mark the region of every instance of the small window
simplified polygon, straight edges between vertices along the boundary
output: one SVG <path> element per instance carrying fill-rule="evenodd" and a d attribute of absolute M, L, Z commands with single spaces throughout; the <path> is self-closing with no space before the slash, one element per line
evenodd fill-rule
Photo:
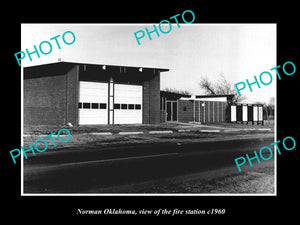
<path fill-rule="evenodd" d="M 100 103 L 100 109 L 106 109 L 107 108 L 107 104 L 105 103 Z"/>
<path fill-rule="evenodd" d="M 187 111 L 187 107 L 183 107 L 183 111 Z"/>
<path fill-rule="evenodd" d="M 100 104 L 96 103 L 92 103 L 92 109 L 98 109 L 99 108 L 98 105 Z"/>
<path fill-rule="evenodd" d="M 83 108 L 90 108 L 90 103 L 83 103 Z"/>
<path fill-rule="evenodd" d="M 82 103 L 80 103 L 82 102 L 78 103 L 78 108 L 82 108 Z"/>
<path fill-rule="evenodd" d="M 121 109 L 127 109 L 127 104 L 121 104 Z"/>
<path fill-rule="evenodd" d="M 114 109 L 120 109 L 120 104 L 114 104 Z"/>
<path fill-rule="evenodd" d="M 135 104 L 135 108 L 136 110 L 140 110 L 141 109 L 141 105 L 139 104 Z"/>
<path fill-rule="evenodd" d="M 129 104 L 128 107 L 128 109 L 134 109 L 134 104 Z"/>

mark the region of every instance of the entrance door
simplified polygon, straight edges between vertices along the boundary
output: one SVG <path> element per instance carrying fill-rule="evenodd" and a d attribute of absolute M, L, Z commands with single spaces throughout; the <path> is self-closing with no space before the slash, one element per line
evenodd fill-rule
<path fill-rule="evenodd" d="M 166 101 L 167 105 L 167 121 L 177 121 L 177 101 Z"/>

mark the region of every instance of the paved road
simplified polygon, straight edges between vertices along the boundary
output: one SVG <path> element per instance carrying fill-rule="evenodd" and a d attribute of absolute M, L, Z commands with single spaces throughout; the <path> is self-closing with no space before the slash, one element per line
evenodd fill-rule
<path fill-rule="evenodd" d="M 91 148 L 81 149 L 71 148 L 58 151 L 47 151 L 24 161 L 24 193 L 83 193 L 95 187 L 108 187 L 112 185 L 119 185 L 138 182 L 153 179 L 188 174 L 195 172 L 211 170 L 228 166 L 234 165 L 234 159 L 245 154 L 258 150 L 263 146 L 270 145 L 273 141 L 273 134 L 258 134 L 222 138 L 204 141 L 198 143 L 182 144 L 179 142 L 175 144 L 146 144 L 134 146 L 128 146 L 109 148 L 101 148 L 94 146 Z"/>

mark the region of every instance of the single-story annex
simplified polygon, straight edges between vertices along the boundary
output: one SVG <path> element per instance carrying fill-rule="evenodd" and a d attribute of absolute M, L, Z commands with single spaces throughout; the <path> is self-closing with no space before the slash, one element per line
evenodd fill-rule
<path fill-rule="evenodd" d="M 233 95 L 198 95 L 194 96 L 162 91 L 161 92 L 160 108 L 161 110 L 161 122 L 175 121 L 182 122 L 199 122 L 203 123 L 212 122 L 224 122 L 229 120 L 226 117 L 226 111 L 228 103 L 233 97 Z"/>

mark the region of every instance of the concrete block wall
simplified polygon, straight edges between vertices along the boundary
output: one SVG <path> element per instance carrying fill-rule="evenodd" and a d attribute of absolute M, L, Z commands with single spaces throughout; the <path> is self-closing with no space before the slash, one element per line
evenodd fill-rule
<path fill-rule="evenodd" d="M 71 125 L 78 125 L 78 112 L 79 84 L 79 66 L 77 65 L 69 71 L 67 72 L 66 77 L 66 117 L 65 119 L 66 123 L 69 122 L 73 124 Z"/>
<path fill-rule="evenodd" d="M 75 66 L 64 75 L 54 75 L 24 80 L 24 103 L 24 124 L 28 124 L 37 125 L 41 124 L 48 125 L 63 125 L 70 121 L 74 125 L 78 125 L 78 84 L 79 66 Z"/>
<path fill-rule="evenodd" d="M 194 105 L 193 101 L 185 100 L 178 100 L 178 121 L 181 122 L 189 122 L 194 121 Z"/>
<path fill-rule="evenodd" d="M 24 124 L 30 124 L 34 125 L 45 124 L 49 125 L 64 124 L 66 115 L 66 76 L 58 75 L 60 76 L 53 76 L 43 77 L 31 79 L 25 79 L 23 85 L 24 83 L 24 98 L 23 102 L 24 108 Z"/>
<path fill-rule="evenodd" d="M 160 123 L 161 119 L 160 102 L 160 74 L 159 74 L 155 76 L 150 80 L 143 83 L 143 124 L 156 124 Z"/>

